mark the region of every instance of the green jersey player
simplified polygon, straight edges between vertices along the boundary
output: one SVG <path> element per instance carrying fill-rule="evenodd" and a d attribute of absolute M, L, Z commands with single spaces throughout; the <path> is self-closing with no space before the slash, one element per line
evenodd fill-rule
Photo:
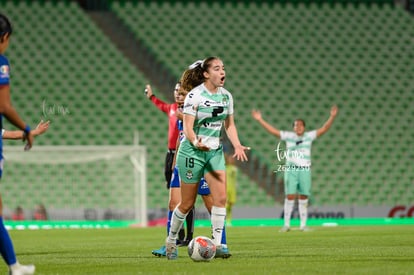
<path fill-rule="evenodd" d="M 233 114 L 233 96 L 223 87 L 226 75 L 222 60 L 216 57 L 210 57 L 192 66 L 195 74 L 199 81 L 189 93 L 185 99 L 183 113 L 184 137 L 177 154 L 177 165 L 181 182 L 181 201 L 173 213 L 169 235 L 166 241 L 167 259 L 171 260 L 177 258 L 176 240 L 178 231 L 184 221 L 187 214 L 193 207 L 197 196 L 198 184 L 203 176 L 208 183 L 213 201 L 211 212 L 212 236 L 214 242 L 217 247 L 216 255 L 227 253 L 220 244 L 226 215 L 226 181 L 225 164 L 223 150 L 220 140 L 220 133 L 223 126 L 234 149 L 233 157 L 241 161 L 247 161 L 245 150 L 250 149 L 240 144 Z"/>
<path fill-rule="evenodd" d="M 298 200 L 300 221 L 300 230 L 305 231 L 309 231 L 306 226 L 307 218 L 307 207 L 311 189 L 311 147 L 313 140 L 327 132 L 331 126 L 337 114 L 338 110 L 337 106 L 332 106 L 329 118 L 322 127 L 316 130 L 305 132 L 305 121 L 301 119 L 295 120 L 293 124 L 293 132 L 289 131 L 282 131 L 273 127 L 263 119 L 260 111 L 252 110 L 252 117 L 259 122 L 262 127 L 275 136 L 286 142 L 286 151 L 282 153 L 279 150 L 277 153 L 280 158 L 286 158 L 286 163 L 283 167 L 284 173 L 285 200 L 284 207 L 284 225 L 280 231 L 285 232 L 290 231 L 290 220 L 296 196 L 298 196 Z"/>

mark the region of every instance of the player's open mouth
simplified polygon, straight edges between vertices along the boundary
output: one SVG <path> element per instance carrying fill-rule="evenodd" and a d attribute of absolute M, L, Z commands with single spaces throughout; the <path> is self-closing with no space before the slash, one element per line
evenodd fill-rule
<path fill-rule="evenodd" d="M 221 80 L 223 83 L 225 79 L 225 77 L 222 77 Z"/>

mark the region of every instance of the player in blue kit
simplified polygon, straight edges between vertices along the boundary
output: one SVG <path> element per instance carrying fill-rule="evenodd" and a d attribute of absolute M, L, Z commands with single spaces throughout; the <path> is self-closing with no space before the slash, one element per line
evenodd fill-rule
<path fill-rule="evenodd" d="M 10 67 L 7 58 L 3 55 L 9 45 L 10 37 L 12 33 L 12 27 L 8 18 L 4 15 L 0 13 L 0 128 L 3 129 L 2 124 L 2 120 L 3 116 L 15 126 L 24 132 L 23 141 L 24 139 L 27 143 L 24 150 L 29 150 L 32 146 L 34 138 L 30 128 L 20 117 L 12 105 L 10 97 Z M 12 242 L 3 222 L 3 207 L 0 195 L 0 253 L 9 268 L 9 274 L 15 275 L 34 274 L 35 270 L 35 265 L 22 265 L 17 261 Z M 2 153 L 2 138 L 0 138 L 0 178 L 2 174 L 4 160 Z"/>

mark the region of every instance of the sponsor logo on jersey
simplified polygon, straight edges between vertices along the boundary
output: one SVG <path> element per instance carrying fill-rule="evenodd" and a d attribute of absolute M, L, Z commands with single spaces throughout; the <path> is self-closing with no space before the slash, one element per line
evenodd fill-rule
<path fill-rule="evenodd" d="M 203 102 L 204 106 L 209 107 L 215 106 L 219 106 L 222 107 L 223 105 L 223 103 L 221 102 L 216 102 L 207 100 Z"/>
<path fill-rule="evenodd" d="M 0 78 L 8 78 L 9 76 L 9 67 L 8 65 L 4 65 L 0 67 Z"/>
<path fill-rule="evenodd" d="M 205 189 L 209 188 L 209 187 L 206 181 L 203 181 L 203 183 L 200 187 L 200 189 Z"/>

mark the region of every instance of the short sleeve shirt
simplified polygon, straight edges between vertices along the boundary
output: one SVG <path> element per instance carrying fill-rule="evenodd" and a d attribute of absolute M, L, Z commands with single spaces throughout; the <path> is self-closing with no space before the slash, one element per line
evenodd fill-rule
<path fill-rule="evenodd" d="M 203 83 L 192 90 L 186 97 L 184 104 L 184 114 L 195 116 L 194 131 L 198 138 L 202 138 L 202 143 L 212 149 L 217 149 L 220 145 L 220 138 L 223 122 L 228 116 L 233 114 L 233 98 L 229 91 L 220 86 L 216 93 L 209 92 Z"/>
<path fill-rule="evenodd" d="M 317 136 L 317 130 L 312 130 L 314 131 L 305 132 L 302 136 L 298 136 L 295 132 L 285 131 L 281 131 L 281 140 L 286 141 L 286 150 L 285 154 L 286 154 L 287 165 L 306 166 L 311 166 L 311 148 L 313 140 L 315 140 Z"/>
<path fill-rule="evenodd" d="M 10 67 L 7 58 L 2 55 L 0 55 L 0 85 L 8 85 L 10 81 Z"/>
<path fill-rule="evenodd" d="M 9 85 L 10 81 L 10 68 L 9 63 L 6 57 L 2 55 L 0 55 L 0 86 L 3 85 Z M 0 159 L 1 157 L 2 141 L 0 138 Z M 0 114 L 0 127 L 2 127 L 2 114 Z M 4 130 L 2 130 L 2 135 L 3 137 Z"/>

